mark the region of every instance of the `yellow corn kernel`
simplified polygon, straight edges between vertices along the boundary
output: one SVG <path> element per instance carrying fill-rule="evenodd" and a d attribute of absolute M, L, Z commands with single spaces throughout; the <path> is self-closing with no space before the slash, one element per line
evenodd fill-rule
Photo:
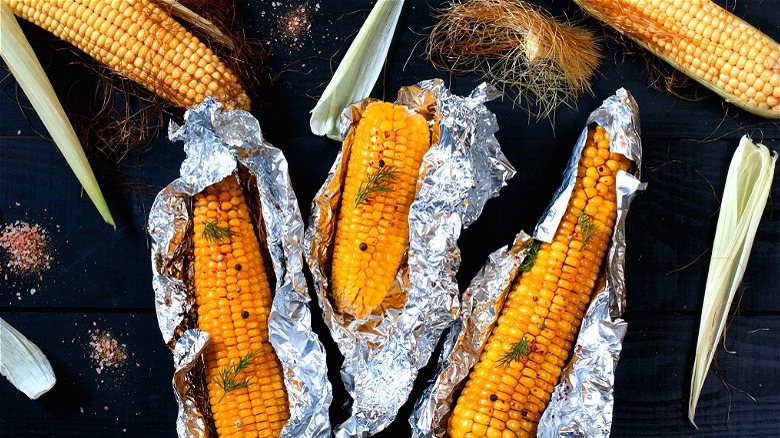
<path fill-rule="evenodd" d="M 768 118 L 780 118 L 780 45 L 766 35 L 710 0 L 574 0 L 577 4 L 594 17 L 610 25 L 662 59 L 727 100 L 743 109 Z"/>
<path fill-rule="evenodd" d="M 411 112 L 404 106 L 383 102 L 373 102 L 367 106 L 354 131 L 354 139 L 348 159 L 346 175 L 336 230 L 331 276 L 332 280 L 332 296 L 338 310 L 360 319 L 365 317 L 380 305 L 390 290 L 408 244 L 408 219 L 409 209 L 414 197 L 423 156 L 430 146 L 430 136 L 426 120 L 422 115 Z"/>
<path fill-rule="evenodd" d="M 508 431 L 517 436 L 535 436 L 537 424 L 550 399 L 553 389 L 568 358 L 586 306 L 589 301 L 612 234 L 612 224 L 616 215 L 616 203 L 605 203 L 603 195 L 587 196 L 582 188 L 582 180 L 594 177 L 588 175 L 612 176 L 617 169 L 628 169 L 630 162 L 621 155 L 611 155 L 612 165 L 593 163 L 592 156 L 609 156 L 609 137 L 601 126 L 590 130 L 579 164 L 582 168 L 570 200 L 570 207 L 576 203 L 580 205 L 581 213 L 568 212 L 564 215 L 552 243 L 541 243 L 533 267 L 518 278 L 509 293 L 501 313 L 478 362 L 474 367 L 456 404 L 448 425 L 451 436 L 503 436 Z M 593 205 L 609 206 L 613 208 L 597 210 L 604 217 L 598 223 L 586 214 Z M 501 409 L 505 400 L 510 400 L 507 411 Z M 609 190 L 614 200 L 614 178 Z M 483 410 L 492 408 L 492 414 L 488 415 Z"/>
<path fill-rule="evenodd" d="M 223 103 L 227 109 L 238 108 L 249 109 L 250 101 L 235 75 L 214 53 L 151 0 L 78 0 L 60 1 L 38 0 L 3 0 L 16 15 L 41 27 L 75 46 L 121 75 L 131 79 L 179 107 L 189 108 L 210 96 Z"/>
<path fill-rule="evenodd" d="M 235 176 L 230 176 L 195 196 L 193 212 L 193 238 L 194 254 L 193 269 L 195 297 L 198 311 L 198 327 L 211 335 L 211 342 L 204 353 L 209 401 L 219 437 L 258 436 L 278 436 L 290 415 L 281 366 L 268 339 L 268 318 L 272 301 L 272 296 L 259 245 L 242 190 Z"/>

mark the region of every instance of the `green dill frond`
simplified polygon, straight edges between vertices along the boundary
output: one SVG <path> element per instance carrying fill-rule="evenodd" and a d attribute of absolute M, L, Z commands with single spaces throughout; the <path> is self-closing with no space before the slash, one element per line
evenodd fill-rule
<path fill-rule="evenodd" d="M 229 238 L 235 233 L 228 228 L 229 227 L 219 225 L 219 221 L 216 219 L 209 221 L 205 222 L 205 227 L 202 233 L 202 237 L 208 241 L 213 242 L 215 241 L 220 242 L 227 238 Z"/>
<path fill-rule="evenodd" d="M 597 224 L 594 224 L 591 217 L 587 215 L 584 211 L 581 211 L 578 220 L 580 228 L 581 233 L 583 238 L 583 243 L 579 250 L 582 251 L 586 246 L 591 238 L 598 232 L 598 228 Z"/>
<path fill-rule="evenodd" d="M 532 268 L 536 260 L 540 246 L 541 242 L 535 240 L 531 244 L 524 260 L 520 267 L 521 272 L 529 272 Z"/>
<path fill-rule="evenodd" d="M 390 192 L 392 189 L 388 186 L 391 182 L 397 179 L 398 171 L 395 166 L 382 166 L 373 173 L 368 173 L 366 180 L 360 183 L 355 201 L 355 207 L 357 207 L 371 197 L 380 192 Z"/>
<path fill-rule="evenodd" d="M 242 379 L 238 379 L 238 374 L 245 370 L 251 362 L 260 352 L 254 351 L 240 358 L 237 364 L 235 364 L 231 361 L 230 365 L 221 367 L 218 371 L 218 376 L 213 379 L 216 384 L 224 391 L 218 403 L 220 403 L 227 393 L 240 388 L 247 388 L 249 383 L 249 378 Z"/>
<path fill-rule="evenodd" d="M 498 366 L 503 367 L 508 367 L 513 361 L 517 361 L 522 360 L 526 358 L 531 349 L 531 346 L 527 338 L 523 337 L 520 341 L 513 345 L 511 349 L 497 362 Z"/>

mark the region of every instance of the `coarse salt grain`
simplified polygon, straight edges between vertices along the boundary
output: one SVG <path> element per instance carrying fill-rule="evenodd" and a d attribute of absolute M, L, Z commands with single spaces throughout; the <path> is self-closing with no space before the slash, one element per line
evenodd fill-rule
<path fill-rule="evenodd" d="M 0 229 L 0 247 L 3 251 L 5 266 L 18 275 L 38 274 L 50 268 L 53 258 L 51 253 L 50 236 L 47 230 L 38 224 L 30 224 L 24 221 L 17 221 L 7 224 Z"/>
<path fill-rule="evenodd" d="M 96 367 L 95 370 L 97 374 L 101 374 L 105 368 L 118 368 L 124 364 L 128 357 L 128 353 L 124 344 L 120 344 L 109 332 L 98 329 L 90 330 L 90 340 L 89 344 L 90 350 L 90 358 Z"/>

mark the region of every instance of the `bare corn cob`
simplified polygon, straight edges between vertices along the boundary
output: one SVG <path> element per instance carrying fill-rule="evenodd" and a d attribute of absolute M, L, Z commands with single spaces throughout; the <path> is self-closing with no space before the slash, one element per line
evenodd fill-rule
<path fill-rule="evenodd" d="M 210 95 L 229 108 L 249 109 L 249 99 L 233 73 L 213 52 L 151 0 L 3 0 L 16 15 L 45 29 L 82 50 L 90 56 L 176 105 L 189 109 Z"/>
<path fill-rule="evenodd" d="M 194 276 L 199 328 L 209 333 L 211 342 L 205 353 L 206 373 L 209 399 L 219 437 L 270 436 L 277 437 L 290 415 L 281 366 L 269 341 L 268 322 L 272 297 L 259 245 L 242 190 L 235 176 L 230 176 L 222 181 L 207 188 L 195 197 L 194 214 Z"/>
<path fill-rule="evenodd" d="M 752 26 L 709 0 L 575 0 L 585 11 L 619 31 L 684 73 L 715 92 L 728 101 L 746 110 L 767 118 L 780 118 L 780 45 Z"/>
<path fill-rule="evenodd" d="M 617 210 L 615 176 L 619 169 L 628 170 L 630 163 L 624 156 L 610 153 L 608 135 L 601 126 L 591 129 L 579 163 L 577 179 L 565 214 L 551 243 L 541 243 L 532 266 L 515 282 L 479 360 L 472 371 L 449 420 L 449 435 L 454 438 L 469 437 L 535 437 L 536 427 L 567 360 L 596 282 L 612 232 Z"/>
<path fill-rule="evenodd" d="M 430 146 L 430 135 L 426 120 L 422 115 L 413 113 L 404 106 L 383 102 L 373 102 L 364 111 L 355 131 L 354 140 L 348 160 L 346 176 L 337 226 L 332 267 L 333 298 L 339 311 L 363 318 L 380 305 L 390 289 L 403 258 L 408 240 L 408 212 L 415 195 L 416 185 L 423 156 Z"/>

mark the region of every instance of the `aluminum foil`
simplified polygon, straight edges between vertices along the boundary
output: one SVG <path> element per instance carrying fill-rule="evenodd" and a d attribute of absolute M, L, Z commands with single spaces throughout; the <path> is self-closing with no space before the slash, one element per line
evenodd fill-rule
<path fill-rule="evenodd" d="M 239 110 L 222 112 L 220 103 L 209 99 L 186 112 L 184 126 L 170 124 L 169 139 L 184 141 L 186 157 L 181 167 L 181 176 L 159 193 L 150 211 L 148 228 L 152 241 L 153 286 L 159 326 L 165 342 L 173 349 L 175 370 L 173 385 L 179 407 L 177 430 L 179 437 L 208 437 L 209 427 L 201 354 L 208 342 L 208 334 L 197 329 L 192 282 L 191 201 L 196 193 L 234 173 L 249 186 L 248 198 L 256 199 L 260 207 L 254 218 L 271 259 L 275 284 L 275 294 L 269 318 L 269 337 L 283 368 L 291 416 L 282 431 L 282 437 L 329 437 L 331 430 L 328 415 L 332 394 L 323 347 L 312 330 L 306 281 L 303 274 L 302 243 L 304 229 L 297 201 L 289 179 L 287 163 L 281 151 L 264 141 L 258 121 L 248 112 Z"/>
<path fill-rule="evenodd" d="M 350 124 L 358 119 L 366 101 L 352 106 L 343 112 L 342 126 L 345 137 L 342 150 L 312 205 L 312 214 L 305 240 L 307 257 L 326 323 L 344 358 L 340 376 L 353 400 L 351 417 L 337 428 L 336 436 L 369 436 L 387 427 L 407 399 L 419 369 L 426 364 L 444 329 L 452 323 L 459 311 L 458 285 L 455 276 L 460 263 L 460 255 L 457 243 L 461 230 L 476 220 L 488 199 L 495 196 L 515 171 L 503 154 L 494 135 L 498 128 L 495 116 L 483 104 L 498 96 L 495 88 L 486 84 L 479 86 L 467 97 L 452 96 L 440 80 L 429 80 L 400 90 L 397 101 L 425 115 L 432 123 L 433 144 L 424 157 L 416 196 L 409 213 L 410 241 L 407 252 L 408 262 L 397 272 L 395 289 L 383 303 L 383 310 L 360 320 L 336 312 L 329 298 L 329 269 L 342 186 L 351 144 Z"/>
<path fill-rule="evenodd" d="M 633 173 L 619 172 L 616 178 L 618 212 L 604 273 L 584 318 L 571 361 L 563 371 L 561 381 L 556 387 L 551 400 L 539 423 L 538 437 L 600 437 L 609 435 L 612 417 L 614 373 L 627 325 L 620 317 L 625 309 L 624 263 L 625 259 L 625 219 L 631 199 L 646 186 L 639 181 L 641 161 L 641 148 L 638 107 L 628 91 L 620 88 L 615 95 L 604 101 L 601 107 L 592 113 L 575 146 L 563 177 L 563 182 L 534 231 L 535 240 L 550 242 L 561 220 L 572 192 L 579 158 L 584 147 L 588 126 L 596 122 L 610 133 L 612 151 L 623 154 L 635 163 Z M 437 374 L 416 404 L 410 422 L 414 437 L 442 437 L 446 435 L 446 426 L 453 403 L 453 395 L 462 385 L 484 346 L 508 291 L 516 276 L 523 252 L 524 233 L 520 233 L 512 248 L 499 250 L 491 256 L 464 295 L 464 304 L 458 319 L 446 336 Z"/>
<path fill-rule="evenodd" d="M 488 261 L 472 281 L 471 285 L 463 294 L 460 312 L 457 319 L 446 334 L 435 378 L 417 402 L 409 420 L 414 436 L 432 436 L 432 430 L 441 431 L 435 436 L 443 436 L 446 426 L 446 422 L 453 400 L 453 393 L 477 361 L 503 305 L 513 280 L 516 276 L 533 239 L 522 230 L 516 237 L 512 246 L 502 248 L 489 255 Z"/>

